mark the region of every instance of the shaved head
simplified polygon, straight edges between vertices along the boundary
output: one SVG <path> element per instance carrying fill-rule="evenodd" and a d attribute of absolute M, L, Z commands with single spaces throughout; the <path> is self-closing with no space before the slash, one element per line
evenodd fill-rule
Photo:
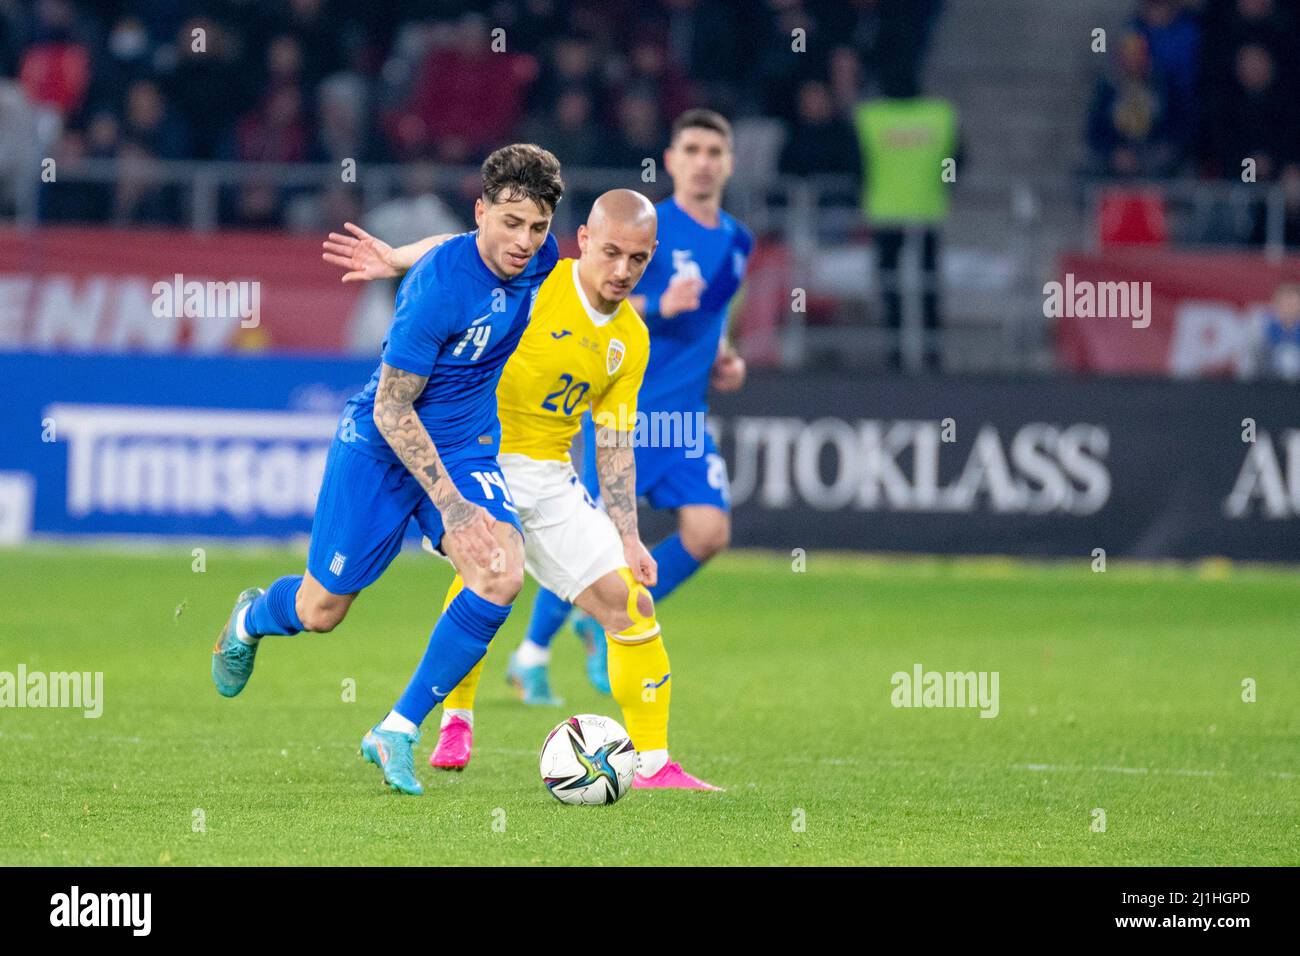
<path fill-rule="evenodd" d="M 649 199 L 637 191 L 629 189 L 614 189 L 600 195 L 593 205 L 586 224 L 578 228 L 578 239 L 582 254 L 579 260 L 579 274 L 589 298 L 603 312 L 610 312 L 633 290 L 656 248 L 657 212 Z"/>
<path fill-rule="evenodd" d="M 599 196 L 593 205 L 588 218 L 588 229 L 595 231 L 608 224 L 630 229 L 657 229 L 657 214 L 653 205 L 647 197 L 634 190 L 621 188 L 608 191 Z"/>

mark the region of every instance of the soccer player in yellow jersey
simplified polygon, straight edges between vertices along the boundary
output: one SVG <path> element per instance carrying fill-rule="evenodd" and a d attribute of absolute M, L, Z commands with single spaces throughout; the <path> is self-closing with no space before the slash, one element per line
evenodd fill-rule
<path fill-rule="evenodd" d="M 649 355 L 648 330 L 627 299 L 656 249 L 657 213 L 648 199 L 634 190 L 616 189 L 599 196 L 578 235 L 580 259 L 561 259 L 539 289 L 528 327 L 504 369 L 496 392 L 502 432 L 499 460 L 507 487 L 498 490 L 513 501 L 525 532 L 525 567 L 540 584 L 591 614 L 607 632 L 610 686 L 639 757 L 634 787 L 716 790 L 669 760 L 667 733 L 671 687 L 669 662 L 649 591 L 657 576 L 656 564 L 639 537 L 633 444 L 637 396 Z M 399 276 L 446 236 L 438 236 L 395 249 L 348 223 L 351 236 L 331 234 L 324 259 L 349 270 L 343 281 Z M 472 746 L 473 702 L 482 662 L 445 699 L 439 743 L 429 761 L 435 768 L 460 770 L 468 763 Z M 603 510 L 590 498 L 573 468 L 568 449 L 588 408 L 596 425 L 596 459 Z M 449 603 L 462 586 L 457 576 L 446 597 Z"/>

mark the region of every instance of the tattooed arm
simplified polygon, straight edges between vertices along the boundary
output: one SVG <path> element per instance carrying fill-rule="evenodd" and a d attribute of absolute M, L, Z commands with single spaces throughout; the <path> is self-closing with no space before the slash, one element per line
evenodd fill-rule
<path fill-rule="evenodd" d="M 491 530 L 493 519 L 485 509 L 470 502 L 463 497 L 447 473 L 430 436 L 412 406 L 429 379 L 383 363 L 374 404 L 374 419 L 377 429 L 400 460 L 421 485 L 441 514 L 446 533 L 481 566 L 486 567 L 496 546 Z"/>
<path fill-rule="evenodd" d="M 640 539 L 638 523 L 634 451 L 628 440 L 630 433 L 617 431 L 607 426 L 597 425 L 595 430 L 596 464 L 601 496 L 607 512 L 622 539 L 625 557 L 634 575 L 640 583 L 653 587 L 657 580 L 657 565 Z"/>

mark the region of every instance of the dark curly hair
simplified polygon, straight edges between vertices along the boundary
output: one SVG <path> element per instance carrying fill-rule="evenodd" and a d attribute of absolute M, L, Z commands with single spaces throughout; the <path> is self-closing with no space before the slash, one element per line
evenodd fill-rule
<path fill-rule="evenodd" d="M 535 144 L 514 144 L 498 149 L 489 155 L 482 165 L 483 196 L 490 203 L 532 200 L 545 211 L 553 213 L 564 191 L 560 162 L 551 152 Z"/>

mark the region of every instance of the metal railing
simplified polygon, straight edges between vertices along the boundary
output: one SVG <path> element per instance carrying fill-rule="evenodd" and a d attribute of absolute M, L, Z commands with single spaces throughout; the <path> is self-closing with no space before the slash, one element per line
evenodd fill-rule
<path fill-rule="evenodd" d="M 1097 228 L 1104 194 L 1118 190 L 1131 193 L 1150 192 L 1162 197 L 1170 243 L 1181 248 L 1208 246 L 1259 248 L 1273 262 L 1286 255 L 1287 187 L 1277 183 L 1255 183 L 1178 179 L 1105 182 L 1090 181 L 1084 185 L 1084 247 L 1095 250 L 1101 241 Z"/>
<path fill-rule="evenodd" d="M 860 184 L 850 176 L 783 177 L 757 178 L 742 169 L 728 188 L 727 208 L 759 236 L 777 239 L 787 250 L 790 286 L 818 294 L 818 263 L 832 251 L 850 249 L 861 253 L 865 266 L 849 270 L 848 282 L 836 282 L 836 321 L 825 327 L 809 324 L 807 315 L 790 308 L 779 330 L 781 364 L 798 366 L 824 355 L 879 355 L 897 347 L 912 367 L 919 367 L 924 345 L 921 316 L 928 280 L 906 255 L 896 276 L 904 308 L 901 332 L 886 331 L 872 316 L 879 285 L 865 239 L 867 228 L 858 204 Z M 106 187 L 102 198 L 112 204 L 96 219 L 112 226 L 147 225 L 112 201 L 117 188 L 126 184 L 139 193 L 170 191 L 175 218 L 160 225 L 181 225 L 201 234 L 239 226 L 225 215 L 237 190 L 257 183 L 302 198 L 341 189 L 355 192 L 367 211 L 395 198 L 416 198 L 407 188 L 415 166 L 358 164 L 349 179 L 338 165 L 112 159 L 87 159 L 58 166 L 54 183 L 42 184 L 34 176 L 15 184 L 16 222 L 21 229 L 42 225 L 42 192 L 83 184 Z M 566 197 L 557 210 L 552 230 L 563 236 L 573 234 L 595 197 L 609 188 L 630 187 L 657 197 L 667 193 L 671 184 L 662 170 L 565 167 Z M 477 193 L 478 167 L 423 164 L 418 166 L 421 191 L 433 191 L 454 210 L 464 209 Z M 1033 315 L 1013 315 L 1000 308 L 988 310 L 995 320 L 987 330 L 985 351 L 1003 349 L 999 367 L 1015 366 L 1022 351 L 1013 347 Z M 1017 289 L 1033 288 L 1044 264 L 1035 257 L 1040 245 L 1023 239 L 1023 229 L 1009 249 L 997 250 L 1015 261 Z M 1011 218 L 1027 186 L 975 181 L 970 188 L 1006 210 Z M 974 332 L 970 329 L 941 332 L 939 347 L 952 354 L 951 341 L 968 342 Z M 963 301 L 964 289 L 945 289 L 945 299 Z M 339 225 L 321 221 L 315 229 Z"/>
<path fill-rule="evenodd" d="M 1048 324 L 1041 312 L 1041 287 L 1052 270 L 1055 249 L 1078 243 L 1061 223 L 1082 221 L 1084 248 L 1096 247 L 1100 198 L 1114 183 L 1089 182 L 1080 189 L 1050 188 L 967 173 L 954 193 L 952 232 L 963 233 L 960 220 L 991 226 L 962 249 L 970 260 L 997 259 L 1005 278 L 995 290 L 950 278 L 942 287 L 945 319 L 937 338 L 947 366 L 1015 370 L 1049 367 Z M 921 318 L 925 293 L 934 290 L 914 260 L 905 256 L 896 278 L 903 305 L 902 330 L 893 333 L 874 318 L 882 284 L 865 240 L 868 227 L 857 204 L 859 184 L 847 176 L 753 178 L 742 170 L 729 187 L 726 206 L 757 235 L 777 239 L 788 251 L 791 286 L 818 293 L 818 266 L 829 256 L 850 248 L 857 254 L 849 281 L 835 283 L 837 321 L 819 325 L 792 308 L 781 320 L 781 363 L 802 366 L 828 353 L 877 356 L 890 349 L 901 350 L 907 367 L 919 368 L 922 352 L 930 348 Z M 331 190 L 354 190 L 367 211 L 397 197 L 416 198 L 407 189 L 413 166 L 359 164 L 349 180 L 338 165 L 105 159 L 89 159 L 60 165 L 53 183 L 43 184 L 37 176 L 12 181 L 16 225 L 30 229 L 42 224 L 42 191 L 83 183 L 113 188 L 126 183 L 143 190 L 172 190 L 182 226 L 206 234 L 234 224 L 222 220 L 229 195 L 253 183 L 304 196 L 319 196 Z M 1273 259 L 1286 250 L 1286 191 L 1277 185 L 1173 181 L 1123 184 L 1125 188 L 1157 189 L 1165 197 L 1171 240 L 1180 245 L 1243 243 L 1252 238 Z M 571 236 L 595 197 L 611 187 L 631 187 L 657 197 L 669 191 L 666 173 L 647 180 L 640 169 L 565 167 L 566 198 L 557 211 L 553 230 Z M 432 190 L 456 210 L 466 207 L 477 191 L 478 167 L 420 165 L 422 187 Z M 131 218 L 111 209 L 98 219 L 114 225 L 133 225 Z"/>

